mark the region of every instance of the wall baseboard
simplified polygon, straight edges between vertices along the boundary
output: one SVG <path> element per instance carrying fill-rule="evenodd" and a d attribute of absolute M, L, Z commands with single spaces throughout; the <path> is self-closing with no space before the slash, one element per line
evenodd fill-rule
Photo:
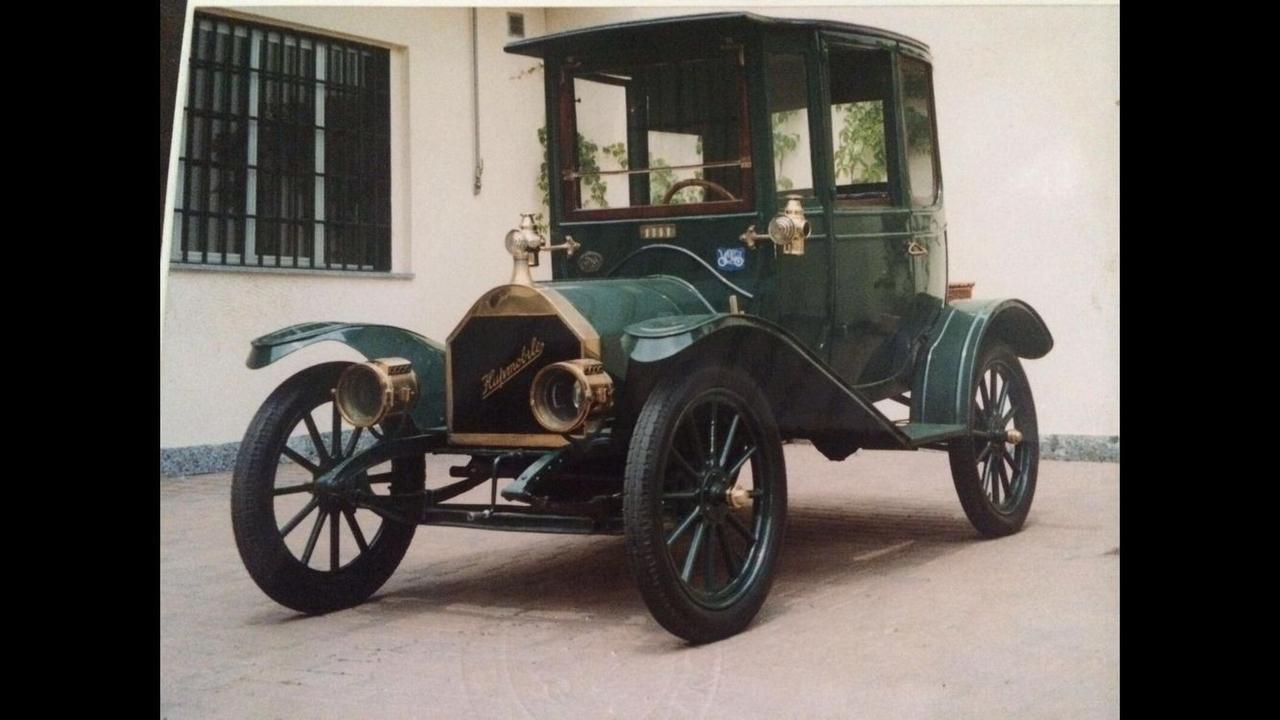
<path fill-rule="evenodd" d="M 1070 435 L 1046 435 L 1041 437 L 1041 459 L 1052 460 L 1107 462 L 1120 463 L 1120 436 Z"/>
<path fill-rule="evenodd" d="M 162 478 L 225 472 L 230 471 L 234 465 L 240 443 L 192 446 L 160 449 L 160 474 Z M 1041 457 L 1046 460 L 1120 462 L 1120 442 L 1118 436 L 1066 435 L 1046 435 L 1041 437 Z M 297 449 L 305 452 L 301 443 Z"/>
<path fill-rule="evenodd" d="M 160 448 L 160 474 L 162 478 L 223 472 L 230 471 L 234 465 L 240 442 L 222 444 L 189 446 L 176 448 Z"/>

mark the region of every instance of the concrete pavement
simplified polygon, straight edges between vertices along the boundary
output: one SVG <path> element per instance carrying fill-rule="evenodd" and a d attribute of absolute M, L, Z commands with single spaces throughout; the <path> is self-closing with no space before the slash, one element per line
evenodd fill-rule
<path fill-rule="evenodd" d="M 255 587 L 240 563 L 230 528 L 228 473 L 161 480 L 161 712 L 167 718 L 604 718 L 1111 718 L 1119 715 L 1119 464 L 1043 462 L 1031 516 L 1021 534 L 982 541 L 967 522 L 954 494 L 945 453 L 860 452 L 842 463 L 829 463 L 808 445 L 787 446 L 790 506 L 786 546 L 773 591 L 756 621 L 744 634 L 708 646 L 689 647 L 654 623 L 632 583 L 621 538 L 561 536 L 422 527 L 399 570 L 375 597 L 360 607 L 320 617 L 303 617 L 273 603 Z M 441 478 L 454 458 L 429 459 L 428 477 Z M 477 488 L 462 500 L 487 502 L 487 488 Z"/>

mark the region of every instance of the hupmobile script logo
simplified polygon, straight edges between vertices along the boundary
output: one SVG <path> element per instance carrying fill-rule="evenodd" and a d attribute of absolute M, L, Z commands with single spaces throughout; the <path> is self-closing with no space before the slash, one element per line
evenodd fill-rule
<path fill-rule="evenodd" d="M 482 399 L 486 398 L 498 390 L 527 367 L 543 353 L 545 343 L 534 335 L 520 351 L 517 357 L 512 361 L 504 366 L 486 372 L 481 378 L 483 388 Z"/>

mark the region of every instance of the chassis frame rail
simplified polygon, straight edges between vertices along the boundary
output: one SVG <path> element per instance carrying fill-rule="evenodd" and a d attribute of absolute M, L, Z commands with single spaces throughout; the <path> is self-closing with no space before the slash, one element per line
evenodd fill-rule
<path fill-rule="evenodd" d="M 401 438 L 388 438 L 365 451 L 347 458 L 315 481 L 317 493 L 336 495 L 392 521 L 408 524 L 451 526 L 513 531 L 567 534 L 622 534 L 623 522 L 620 514 L 608 512 L 606 503 L 583 503 L 577 505 L 578 512 L 559 512 L 553 507 L 529 507 L 497 503 L 496 483 L 500 477 L 513 477 L 512 467 L 503 468 L 504 461 L 515 461 L 518 465 L 537 454 L 542 462 L 535 461 L 530 472 L 518 468 L 522 480 L 527 481 L 558 465 L 568 453 L 515 451 L 491 455 L 473 456 L 470 464 L 451 471 L 451 475 L 462 479 L 439 488 L 398 495 L 379 495 L 358 487 L 360 476 L 370 468 L 396 458 L 436 454 L 446 447 L 447 439 L 442 431 L 434 430 Z M 492 483 L 493 490 L 489 504 L 450 504 L 445 502 L 486 483 Z M 480 471 L 488 460 L 488 473 Z"/>

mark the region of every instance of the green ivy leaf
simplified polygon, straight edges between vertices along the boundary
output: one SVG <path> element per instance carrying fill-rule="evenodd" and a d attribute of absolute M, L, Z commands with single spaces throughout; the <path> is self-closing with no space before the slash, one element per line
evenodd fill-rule
<path fill-rule="evenodd" d="M 883 103 L 879 100 L 837 105 L 842 116 L 842 126 L 838 136 L 838 144 L 834 158 L 837 183 L 843 177 L 848 177 L 850 183 L 887 182 L 887 169 L 885 145 Z"/>
<path fill-rule="evenodd" d="M 787 186 L 783 186 L 782 170 L 784 158 L 798 147 L 800 137 L 799 133 L 787 133 L 783 129 L 789 120 L 797 114 L 799 110 L 790 110 L 773 113 L 771 118 L 774 159 L 776 166 L 774 175 L 778 178 L 777 183 L 779 189 L 791 189 L 791 181 L 787 178 Z"/>

